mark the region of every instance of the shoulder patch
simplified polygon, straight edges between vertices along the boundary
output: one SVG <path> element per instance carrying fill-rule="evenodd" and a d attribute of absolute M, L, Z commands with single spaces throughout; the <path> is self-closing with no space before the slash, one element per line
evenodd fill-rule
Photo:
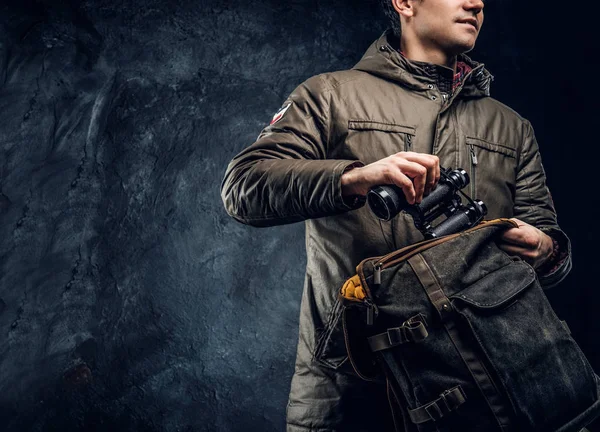
<path fill-rule="evenodd" d="M 277 111 L 277 112 L 273 117 L 270 123 L 270 125 L 272 125 L 279 121 L 284 115 L 289 108 L 293 102 L 289 102 Z"/>

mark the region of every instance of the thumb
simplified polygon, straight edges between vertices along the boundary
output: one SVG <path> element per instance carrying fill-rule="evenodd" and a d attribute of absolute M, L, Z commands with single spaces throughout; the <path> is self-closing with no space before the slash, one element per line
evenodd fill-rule
<path fill-rule="evenodd" d="M 521 228 L 520 227 L 528 225 L 528 224 L 516 218 L 512 218 L 509 220 L 516 222 L 519 228 Z"/>

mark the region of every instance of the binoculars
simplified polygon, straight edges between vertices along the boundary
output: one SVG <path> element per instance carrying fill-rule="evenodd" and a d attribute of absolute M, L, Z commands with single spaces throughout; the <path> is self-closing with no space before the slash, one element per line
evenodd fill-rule
<path fill-rule="evenodd" d="M 411 205 L 407 202 L 402 189 L 394 185 L 382 185 L 371 188 L 367 195 L 367 202 L 373 213 L 381 220 L 389 221 L 402 211 L 405 211 L 412 216 L 416 228 L 424 235 L 425 239 L 435 238 L 459 232 L 472 227 L 482 220 L 487 213 L 487 208 L 481 200 L 474 200 L 465 194 L 461 190 L 469 184 L 470 180 L 468 175 L 464 169 L 449 169 L 441 168 L 439 181 L 435 188 L 426 196 L 422 199 L 421 203 Z M 447 218 L 434 227 L 431 223 L 443 214 Z M 468 200 L 467 205 L 463 205 L 459 192 Z"/>

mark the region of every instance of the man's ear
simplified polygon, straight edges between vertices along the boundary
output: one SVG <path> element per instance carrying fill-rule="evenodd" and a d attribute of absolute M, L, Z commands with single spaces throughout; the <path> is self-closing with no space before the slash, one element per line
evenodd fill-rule
<path fill-rule="evenodd" d="M 414 15 L 413 0 L 392 0 L 392 3 L 395 10 L 401 15 L 408 18 L 408 17 L 412 17 Z"/>

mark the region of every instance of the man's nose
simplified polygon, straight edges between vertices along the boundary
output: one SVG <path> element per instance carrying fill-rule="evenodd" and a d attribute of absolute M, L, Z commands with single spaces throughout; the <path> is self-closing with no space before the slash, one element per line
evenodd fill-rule
<path fill-rule="evenodd" d="M 484 8 L 484 4 L 482 0 L 469 0 L 465 2 L 465 4 L 464 9 L 472 12 L 476 15 L 480 13 L 483 9 Z"/>

